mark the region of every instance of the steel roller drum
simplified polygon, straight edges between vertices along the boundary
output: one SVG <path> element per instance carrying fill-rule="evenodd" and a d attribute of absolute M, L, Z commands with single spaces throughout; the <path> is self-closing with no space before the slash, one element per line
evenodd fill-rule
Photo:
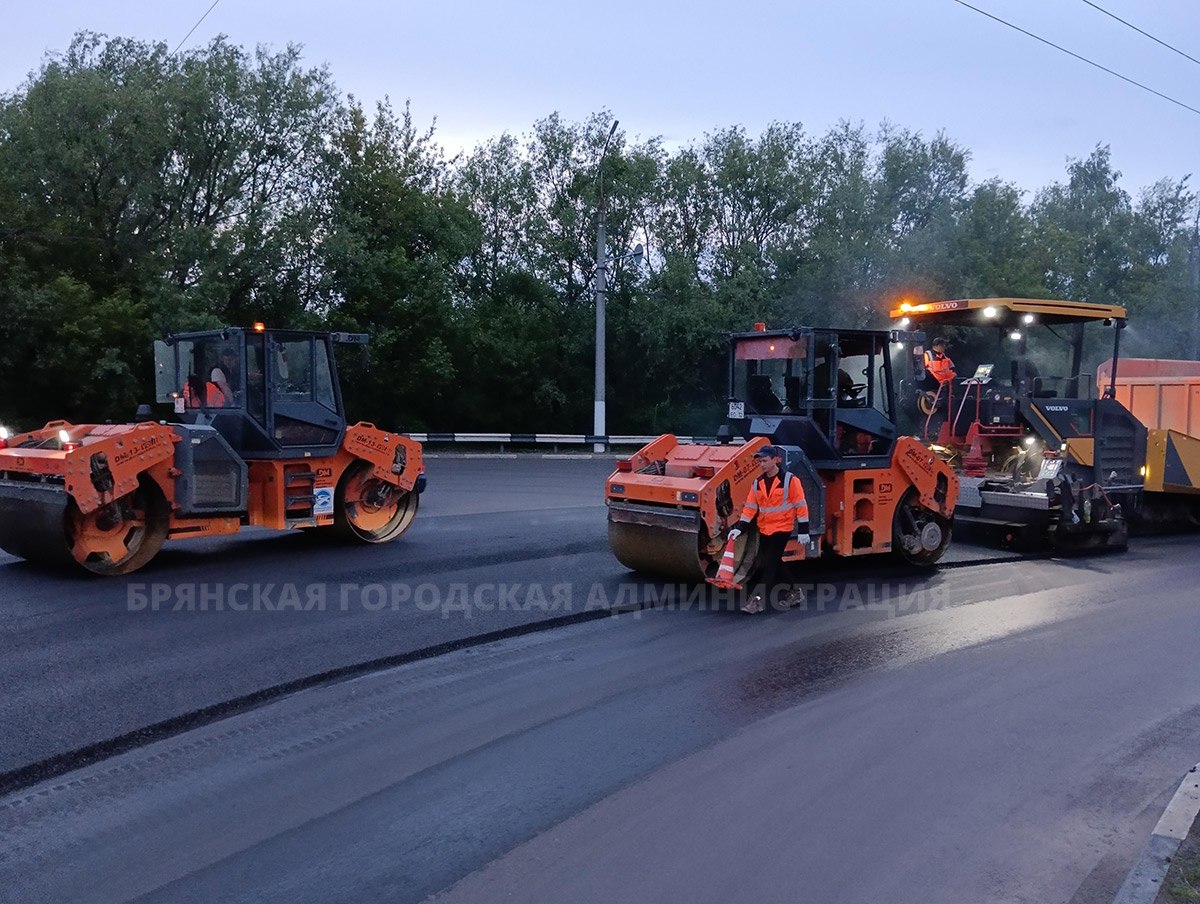
<path fill-rule="evenodd" d="M 721 552 L 713 556 L 705 555 L 701 545 L 702 528 L 699 513 L 694 510 L 671 509 L 631 503 L 609 502 L 608 529 L 610 547 L 616 558 L 629 569 L 680 582 L 701 583 L 715 570 Z M 734 578 L 740 583 L 744 581 L 755 560 L 757 548 L 757 534 L 752 527 L 738 545 L 738 562 Z"/>
<path fill-rule="evenodd" d="M 709 563 L 701 561 L 700 546 L 701 524 L 698 511 L 667 509 L 630 503 L 610 503 L 608 510 L 608 530 L 610 546 L 616 558 L 629 569 L 685 582 L 701 582 L 705 580 L 704 568 Z"/>
<path fill-rule="evenodd" d="M 683 582 L 698 583 L 705 579 L 700 560 L 697 534 L 610 520 L 608 528 L 610 546 L 616 558 L 629 569 Z"/>
<path fill-rule="evenodd" d="M 0 480 L 0 548 L 10 554 L 27 560 L 58 565 L 75 564 L 67 544 L 65 518 L 69 498 L 63 486 L 19 481 Z"/>

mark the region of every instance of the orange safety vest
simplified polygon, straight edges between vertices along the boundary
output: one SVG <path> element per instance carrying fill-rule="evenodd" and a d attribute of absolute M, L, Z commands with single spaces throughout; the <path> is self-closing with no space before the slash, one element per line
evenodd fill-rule
<path fill-rule="evenodd" d="M 748 522 L 757 518 L 759 533 L 766 535 L 791 532 L 797 520 L 807 521 L 809 517 L 808 507 L 801 481 L 790 472 L 782 471 L 769 492 L 765 489 L 765 480 L 761 477 L 755 480 L 742 510 L 741 520 Z"/>
<path fill-rule="evenodd" d="M 937 382 L 944 384 L 954 379 L 955 371 L 953 362 L 948 355 L 943 354 L 939 356 L 933 350 L 925 351 L 925 367 Z"/>
<path fill-rule="evenodd" d="M 224 407 L 226 403 L 224 394 L 216 383 L 209 381 L 203 384 L 205 396 L 203 399 L 199 398 L 194 390 L 190 381 L 185 384 L 184 390 L 186 407 L 190 408 L 213 407 Z"/>

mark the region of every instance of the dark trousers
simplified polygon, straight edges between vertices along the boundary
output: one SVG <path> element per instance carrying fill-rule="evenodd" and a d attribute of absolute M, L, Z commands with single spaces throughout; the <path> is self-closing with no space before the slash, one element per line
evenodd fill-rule
<path fill-rule="evenodd" d="M 757 576 L 751 585 L 756 591 L 759 584 L 763 586 L 764 599 L 769 602 L 773 590 L 781 584 L 791 584 L 789 568 L 781 559 L 790 538 L 790 532 L 784 531 L 774 534 L 760 535 L 759 542 Z"/>

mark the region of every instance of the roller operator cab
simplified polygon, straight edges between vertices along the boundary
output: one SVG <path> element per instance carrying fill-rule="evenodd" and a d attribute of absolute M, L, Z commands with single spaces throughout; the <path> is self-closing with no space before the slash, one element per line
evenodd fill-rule
<path fill-rule="evenodd" d="M 927 373 L 902 393 L 901 409 L 917 433 L 957 469 L 961 488 L 956 520 L 1006 544 L 1071 549 L 1124 548 L 1128 539 L 1128 518 L 1142 506 L 1148 431 L 1106 387 L 1096 388 L 1084 372 L 1084 360 L 1091 345 L 1109 350 L 1116 361 L 1127 314 L 1122 307 L 1058 300 L 996 298 L 904 303 L 890 312 L 898 326 L 951 337 L 949 352 L 957 372 L 943 383 Z"/>
<path fill-rule="evenodd" d="M 752 454 L 767 443 L 781 446 L 786 454 L 785 468 L 801 480 L 809 507 L 811 545 L 807 548 L 794 538 L 783 558 L 795 561 L 822 555 L 847 556 L 893 552 L 919 565 L 934 565 L 949 545 L 957 488 L 954 472 L 921 442 L 898 434 L 895 383 L 902 374 L 914 377 L 912 347 L 920 345 L 921 335 L 895 331 L 842 331 L 806 328 L 767 330 L 761 323 L 755 330 L 730 336 L 728 414 L 715 445 L 680 444 L 673 434 L 664 435 L 619 464 L 606 485 L 610 544 L 618 560 L 633 569 L 686 580 L 715 579 L 727 531 L 737 520 L 759 470 Z M 753 528 L 737 540 L 737 581 L 742 582 L 753 567 L 758 538 Z"/>
<path fill-rule="evenodd" d="M 167 539 L 232 534 L 249 525 L 273 528 L 333 528 L 365 542 L 380 543 L 398 538 L 409 528 L 417 511 L 422 465 L 421 446 L 409 437 L 364 423 L 347 425 L 333 352 L 335 343 L 366 344 L 364 335 L 273 330 L 229 328 L 176 335 L 155 344 L 156 400 L 172 407 L 172 422 L 148 420 L 122 425 L 78 425 L 54 421 L 42 429 L 10 437 L 0 450 L 0 548 L 25 559 L 73 562 L 99 574 L 126 574 L 146 565 Z"/>
<path fill-rule="evenodd" d="M 243 456 L 257 458 L 308 458 L 335 452 L 346 427 L 333 353 L 334 342 L 366 344 L 366 336 L 355 334 L 326 334 L 289 331 L 228 329 L 219 331 L 182 334 L 155 343 L 155 369 L 157 402 L 171 404 L 181 423 L 209 425 Z"/>

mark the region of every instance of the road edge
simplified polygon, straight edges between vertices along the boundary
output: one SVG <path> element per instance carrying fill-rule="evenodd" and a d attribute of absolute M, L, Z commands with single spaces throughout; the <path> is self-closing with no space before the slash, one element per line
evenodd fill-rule
<path fill-rule="evenodd" d="M 1114 899 L 1114 904 L 1152 904 L 1159 893 L 1170 864 L 1200 811 L 1200 763 L 1191 768 L 1184 777 Z"/>

